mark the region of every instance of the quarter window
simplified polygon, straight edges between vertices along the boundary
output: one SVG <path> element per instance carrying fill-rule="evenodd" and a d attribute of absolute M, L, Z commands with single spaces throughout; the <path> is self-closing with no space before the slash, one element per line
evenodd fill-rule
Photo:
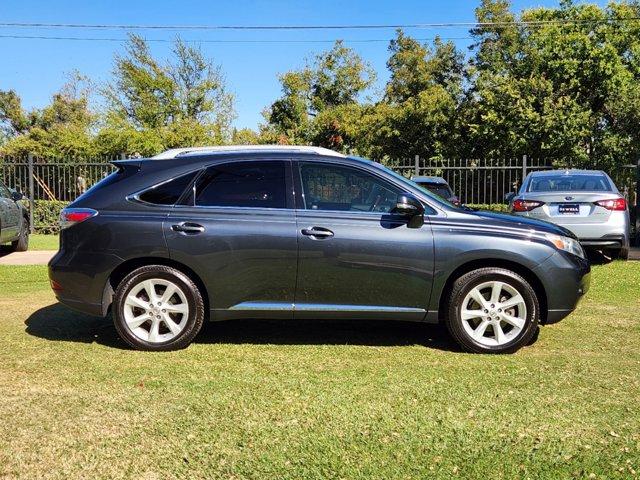
<path fill-rule="evenodd" d="M 396 205 L 399 192 L 394 186 L 375 176 L 357 169 L 344 166 L 307 162 L 300 163 L 300 169 L 306 209 L 315 210 L 378 212 L 390 212 Z"/>
<path fill-rule="evenodd" d="M 195 206 L 201 206 L 273 208 L 286 208 L 286 198 L 285 163 L 281 161 L 239 161 L 209 167 L 196 183 L 195 194 Z"/>
<path fill-rule="evenodd" d="M 178 202 L 179 199 L 185 190 L 191 183 L 197 172 L 193 172 L 181 176 L 152 188 L 146 191 L 139 196 L 140 200 L 149 203 L 160 205 L 173 205 Z"/>

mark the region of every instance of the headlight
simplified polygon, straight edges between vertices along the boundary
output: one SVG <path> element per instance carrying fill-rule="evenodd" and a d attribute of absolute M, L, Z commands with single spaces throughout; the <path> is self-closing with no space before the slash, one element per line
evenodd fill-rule
<path fill-rule="evenodd" d="M 557 248 L 568 252 L 581 258 L 585 258 L 585 254 L 583 249 L 578 240 L 566 236 L 562 236 L 551 234 L 545 234 L 546 238 Z"/>

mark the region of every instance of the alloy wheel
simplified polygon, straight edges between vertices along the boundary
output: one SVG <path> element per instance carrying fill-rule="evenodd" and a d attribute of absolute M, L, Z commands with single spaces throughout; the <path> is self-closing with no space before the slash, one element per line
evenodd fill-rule
<path fill-rule="evenodd" d="M 471 289 L 464 298 L 460 312 L 463 327 L 466 333 L 479 344 L 487 346 L 499 346 L 507 344 L 516 338 L 523 330 L 527 321 L 527 309 L 524 297 L 514 286 L 502 281 L 489 281 L 480 284 Z"/>
<path fill-rule="evenodd" d="M 160 343 L 172 340 L 182 332 L 187 324 L 189 313 L 189 307 L 186 295 L 180 287 L 169 280 L 154 278 L 142 281 L 133 287 L 127 295 L 124 304 L 124 318 L 127 328 L 138 338 L 150 343 Z"/>

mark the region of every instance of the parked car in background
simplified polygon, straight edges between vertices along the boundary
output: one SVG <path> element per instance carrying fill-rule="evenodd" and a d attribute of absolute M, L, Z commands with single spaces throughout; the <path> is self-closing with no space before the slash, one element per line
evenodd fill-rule
<path fill-rule="evenodd" d="M 21 193 L 11 190 L 0 180 L 0 245 L 10 243 L 9 249 L 12 251 L 27 251 L 29 242 L 29 215 L 27 209 L 19 203 L 23 196 Z"/>
<path fill-rule="evenodd" d="M 441 177 L 431 176 L 415 176 L 411 178 L 411 180 L 427 190 L 456 205 L 461 205 L 459 200 L 445 179 Z"/>
<path fill-rule="evenodd" d="M 512 212 L 517 215 L 555 223 L 573 232 L 578 238 L 583 246 L 601 250 L 612 258 L 628 259 L 630 235 L 629 210 L 624 196 L 620 193 L 611 179 L 605 172 L 586 170 L 560 170 L 531 172 L 525 179 L 518 193 L 511 195 L 509 199 Z"/>
<path fill-rule="evenodd" d="M 59 301 L 82 311 L 103 316 L 112 310 L 115 326 L 121 337 L 135 349 L 170 350 L 184 347 L 194 339 L 205 319 L 226 320 L 242 318 L 392 320 L 445 323 L 455 340 L 467 351 L 491 353 L 513 352 L 531 341 L 539 323 L 554 323 L 568 315 L 588 288 L 590 266 L 579 243 L 571 233 L 550 223 L 489 212 L 477 212 L 452 205 L 378 163 L 316 147 L 242 146 L 177 150 L 157 158 L 114 162 L 118 169 L 62 211 L 60 249 L 49 264 L 50 283 Z"/>

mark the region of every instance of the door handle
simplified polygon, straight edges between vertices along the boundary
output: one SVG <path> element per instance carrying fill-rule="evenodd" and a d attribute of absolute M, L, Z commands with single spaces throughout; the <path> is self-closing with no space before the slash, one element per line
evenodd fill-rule
<path fill-rule="evenodd" d="M 176 232 L 181 233 L 185 235 L 195 235 L 203 232 L 206 230 L 203 226 L 196 223 L 186 222 L 182 222 L 179 224 L 172 225 L 171 229 Z"/>
<path fill-rule="evenodd" d="M 300 230 L 303 235 L 308 236 L 319 238 L 329 238 L 334 236 L 334 234 L 331 230 L 321 227 L 311 227 Z"/>

